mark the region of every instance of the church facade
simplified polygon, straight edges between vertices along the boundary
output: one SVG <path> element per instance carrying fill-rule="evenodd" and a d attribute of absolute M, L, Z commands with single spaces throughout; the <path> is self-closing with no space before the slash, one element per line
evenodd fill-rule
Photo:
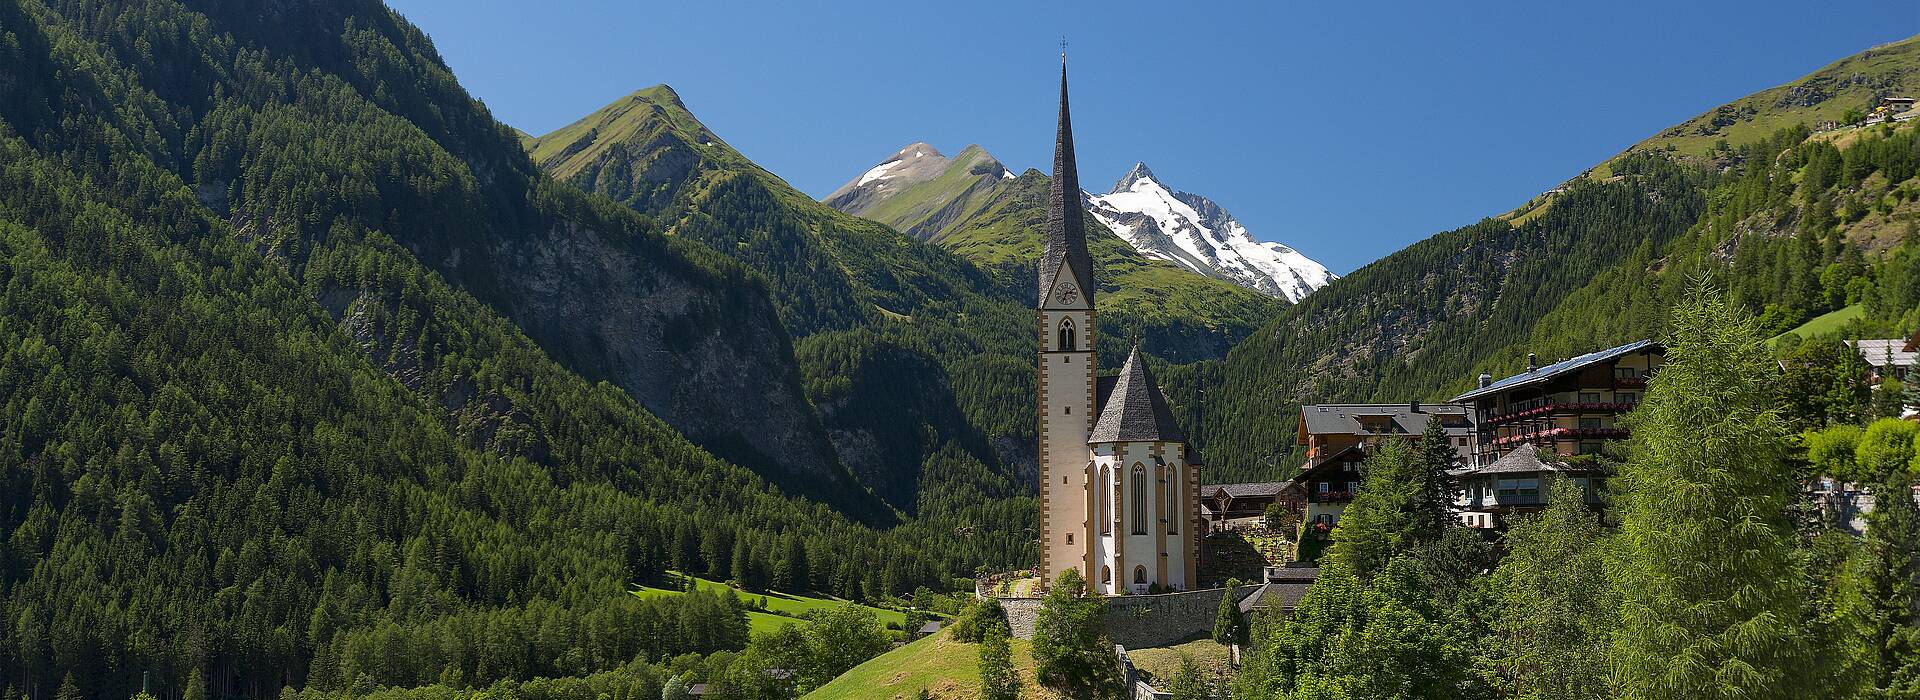
<path fill-rule="evenodd" d="M 1057 138 L 1043 256 L 1038 267 L 1036 320 L 1038 333 L 1037 388 L 1041 587 L 1047 587 L 1068 569 L 1077 569 L 1097 593 L 1108 594 L 1190 589 L 1197 585 L 1200 468 L 1136 346 L 1116 377 L 1098 377 L 1095 347 L 1095 271 L 1087 250 L 1084 212 L 1074 158 L 1065 68 L 1063 64 Z"/>

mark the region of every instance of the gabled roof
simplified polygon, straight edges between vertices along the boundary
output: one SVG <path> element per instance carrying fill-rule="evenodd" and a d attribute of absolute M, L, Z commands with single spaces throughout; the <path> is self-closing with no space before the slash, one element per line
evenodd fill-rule
<path fill-rule="evenodd" d="M 1584 472 L 1589 470 L 1582 468 L 1577 468 L 1563 461 L 1545 459 L 1540 455 L 1538 447 L 1530 442 L 1515 448 L 1489 465 L 1475 469 L 1458 470 L 1449 473 L 1458 476 L 1550 472 Z"/>
<path fill-rule="evenodd" d="M 1238 608 L 1243 613 L 1251 613 L 1257 610 L 1278 609 L 1283 611 L 1295 609 L 1311 587 L 1312 583 L 1288 582 L 1264 584 L 1240 600 Z"/>
<path fill-rule="evenodd" d="M 1453 402 L 1462 402 L 1540 382 L 1599 363 L 1613 360 L 1645 349 L 1658 347 L 1653 340 L 1642 340 L 1578 356 L 1496 381 L 1488 386 L 1475 389 L 1452 399 Z"/>
<path fill-rule="evenodd" d="M 1173 417 L 1165 399 L 1152 378 L 1136 345 L 1125 362 L 1087 442 L 1094 443 L 1162 441 L 1170 442 L 1185 442 L 1184 434 Z"/>
<path fill-rule="evenodd" d="M 1468 418 L 1466 407 L 1453 404 L 1422 404 L 1409 402 L 1396 404 L 1315 404 L 1301 406 L 1301 418 L 1307 434 L 1363 434 L 1360 417 L 1384 416 L 1392 423 L 1397 434 L 1418 435 L 1424 432 L 1428 420 L 1434 416 Z M 1446 428 L 1450 434 L 1465 435 L 1471 430 L 1470 422 Z"/>
<path fill-rule="evenodd" d="M 1211 497 L 1221 490 L 1226 490 L 1228 497 L 1237 498 L 1268 496 L 1276 496 L 1282 491 L 1289 486 L 1291 482 L 1280 481 L 1276 482 L 1261 482 L 1226 484 L 1203 485 L 1200 492 L 1204 497 Z"/>
<path fill-rule="evenodd" d="M 1093 304 L 1094 286 L 1093 267 L 1085 239 L 1084 204 L 1078 183 L 1068 101 L 1066 68 L 1063 61 L 1061 77 L 1060 97 L 1055 159 L 1050 185 L 1043 255 L 1038 270 L 1038 304 L 1045 305 L 1056 272 L 1060 270 L 1064 261 L 1067 274 L 1074 279 L 1089 307 Z"/>
<path fill-rule="evenodd" d="M 1913 341 L 1897 339 L 1866 339 L 1847 341 L 1869 365 L 1878 368 L 1883 368 L 1887 366 L 1902 367 L 1911 366 L 1920 354 L 1906 348 Z"/>

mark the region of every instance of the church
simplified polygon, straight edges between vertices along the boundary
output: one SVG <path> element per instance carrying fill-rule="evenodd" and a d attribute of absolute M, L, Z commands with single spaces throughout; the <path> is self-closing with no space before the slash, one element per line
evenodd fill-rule
<path fill-rule="evenodd" d="M 1069 114 L 1066 71 L 1063 63 L 1056 149 L 1043 254 L 1038 268 L 1036 318 L 1038 335 L 1037 385 L 1040 539 L 1039 583 L 1043 589 L 1068 569 L 1077 569 L 1096 593 L 1107 595 L 1190 589 L 1197 584 L 1200 468 L 1136 346 L 1116 377 L 1097 377 L 1094 267 L 1087 249 L 1082 194 L 1078 185 Z"/>

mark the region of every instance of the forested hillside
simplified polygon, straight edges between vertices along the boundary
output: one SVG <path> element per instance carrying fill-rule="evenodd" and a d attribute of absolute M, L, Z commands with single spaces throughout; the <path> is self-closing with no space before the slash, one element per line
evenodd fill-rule
<path fill-rule="evenodd" d="M 699 595 L 642 602 L 625 590 L 669 567 L 753 583 L 777 574 L 793 589 L 875 599 L 1030 560 L 1032 545 L 1019 529 L 1031 503 L 987 498 L 972 462 L 940 453 L 926 462 L 932 483 L 916 521 L 877 531 L 896 516 L 852 483 L 806 412 L 800 376 L 762 277 L 623 208 L 540 175 L 508 130 L 463 92 L 422 34 L 376 1 L 279 4 L 0 0 L 0 449 L 0 689 L 11 697 L 128 698 L 148 671 L 159 694 L 270 697 L 286 686 L 355 691 L 438 683 L 459 688 L 628 668 L 622 688 L 658 696 L 651 660 L 742 646 L 739 603 Z M 733 412 L 691 443 L 659 418 L 715 404 Z M 627 351 L 666 356 L 635 375 Z M 746 469 L 713 454 L 778 458 Z"/>
<path fill-rule="evenodd" d="M 1503 376 L 1520 370 L 1529 351 L 1548 361 L 1659 334 L 1688 277 L 1705 277 L 1728 285 L 1737 303 L 1777 334 L 1817 315 L 1857 303 L 1870 313 L 1848 332 L 1859 334 L 1910 332 L 1916 324 L 1911 233 L 1920 215 L 1912 201 L 1920 189 L 1911 183 L 1911 121 L 1896 133 L 1885 126 L 1850 128 L 1814 135 L 1798 118 L 1869 108 L 1871 100 L 1920 81 L 1920 39 L 1910 39 L 1843 60 L 1792 85 L 1832 85 L 1836 71 L 1856 70 L 1845 84 L 1869 87 L 1865 91 L 1776 88 L 1735 104 L 1773 106 L 1740 111 L 1743 118 L 1708 129 L 1717 139 L 1700 157 L 1653 139 L 1507 217 L 1493 218 L 1416 243 L 1316 292 L 1232 352 L 1225 361 L 1174 368 L 1164 376 L 1219 480 L 1271 478 L 1299 461 L 1289 440 L 1296 416 L 1286 408 L 1303 402 L 1443 400 L 1469 387 L 1480 372 Z M 1798 124 L 1763 134 L 1737 124 Z"/>
<path fill-rule="evenodd" d="M 661 222 L 671 237 L 699 242 L 759 272 L 770 284 L 803 369 L 808 396 L 819 411 L 841 458 L 875 491 L 903 510 L 918 509 L 924 465 L 937 454 L 962 455 L 990 493 L 1013 495 L 1013 475 L 1031 478 L 1033 347 L 1030 307 L 991 283 L 979 269 L 957 257 L 880 225 L 820 205 L 745 158 L 700 124 L 671 89 L 661 86 L 639 91 L 534 142 L 532 158 L 554 176 L 608 196 Z"/>

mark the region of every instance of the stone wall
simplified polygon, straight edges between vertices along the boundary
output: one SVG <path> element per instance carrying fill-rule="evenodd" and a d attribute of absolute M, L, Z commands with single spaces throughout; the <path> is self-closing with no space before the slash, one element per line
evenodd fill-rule
<path fill-rule="evenodd" d="M 1211 634 L 1221 596 L 1229 592 L 1225 587 L 1164 594 L 1107 597 L 1106 627 L 1114 643 L 1130 648 L 1148 648 L 1164 646 Z M 1033 598 L 1000 599 L 1014 637 L 1031 640 L 1041 601 Z M 1258 586 L 1244 586 L 1231 591 L 1236 602 L 1255 590 Z"/>

